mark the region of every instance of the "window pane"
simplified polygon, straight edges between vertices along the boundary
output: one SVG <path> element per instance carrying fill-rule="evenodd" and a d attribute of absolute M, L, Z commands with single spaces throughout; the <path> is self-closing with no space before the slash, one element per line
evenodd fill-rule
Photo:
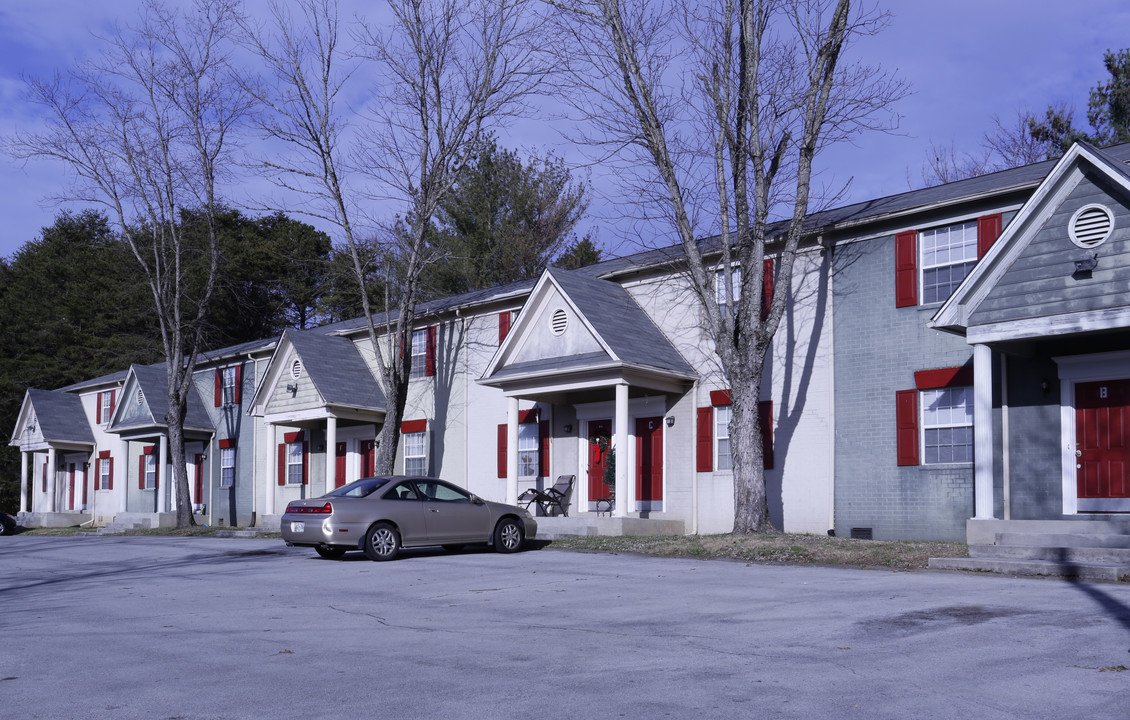
<path fill-rule="evenodd" d="M 425 330 L 415 330 L 412 335 L 411 350 L 412 350 L 410 378 L 424 377 L 426 370 L 426 351 L 427 339 Z"/>
<path fill-rule="evenodd" d="M 426 432 L 416 432 L 414 433 L 407 433 L 403 435 L 405 459 L 405 475 L 427 475 Z"/>
<path fill-rule="evenodd" d="M 948 298 L 976 263 L 977 259 L 977 225 L 975 221 L 924 231 L 919 235 L 920 241 L 922 272 L 922 303 L 940 303 Z"/>
<path fill-rule="evenodd" d="M 731 417 L 731 406 L 717 406 L 715 410 L 716 425 L 715 430 L 717 453 L 717 469 L 722 470 L 728 470 L 732 469 L 729 434 L 729 424 Z"/>
<path fill-rule="evenodd" d="M 234 484 L 235 462 L 235 448 L 223 448 L 221 451 L 221 478 L 220 487 L 232 487 Z"/>
<path fill-rule="evenodd" d="M 287 444 L 287 484 L 302 484 L 303 476 L 303 444 L 299 442 Z"/>
<path fill-rule="evenodd" d="M 519 477 L 530 477 L 538 475 L 539 463 L 539 429 L 537 424 L 529 423 L 524 423 L 518 425 L 518 451 Z"/>
<path fill-rule="evenodd" d="M 920 395 L 922 406 L 924 464 L 968 463 L 973 461 L 973 406 L 972 387 L 956 387 L 921 391 Z"/>

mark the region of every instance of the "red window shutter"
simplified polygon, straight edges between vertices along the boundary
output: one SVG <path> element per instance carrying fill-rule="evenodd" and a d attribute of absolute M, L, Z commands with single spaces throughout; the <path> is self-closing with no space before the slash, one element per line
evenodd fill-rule
<path fill-rule="evenodd" d="M 774 288 L 774 260 L 771 258 L 765 258 L 763 265 L 763 283 L 760 314 L 762 322 L 768 317 L 772 303 Z"/>
<path fill-rule="evenodd" d="M 45 494 L 48 490 L 48 464 L 46 460 L 43 465 L 42 476 L 42 481 L 43 491 Z"/>
<path fill-rule="evenodd" d="M 896 235 L 895 244 L 896 307 L 905 307 L 917 305 L 917 231 L 909 230 Z"/>
<path fill-rule="evenodd" d="M 116 404 L 116 389 L 110 391 L 110 402 L 109 411 L 111 416 L 113 415 Z M 109 421 L 109 417 L 104 420 Z"/>
<path fill-rule="evenodd" d="M 550 477 L 549 460 L 550 432 L 549 421 L 541 421 L 539 424 L 539 475 L 542 477 Z"/>
<path fill-rule="evenodd" d="M 138 488 L 144 490 L 145 488 L 145 464 L 146 456 L 143 454 L 139 456 L 139 483 Z"/>
<path fill-rule="evenodd" d="M 83 469 L 82 473 L 83 477 L 82 504 L 87 506 L 88 500 L 89 468 L 89 463 L 83 463 Z"/>
<path fill-rule="evenodd" d="M 278 446 L 278 473 L 277 482 L 278 486 L 285 486 L 286 482 L 286 473 L 287 447 L 286 443 L 280 443 Z"/>
<path fill-rule="evenodd" d="M 499 313 L 499 344 L 501 345 L 509 333 L 511 321 L 511 315 L 509 311 L 506 311 Z"/>
<path fill-rule="evenodd" d="M 763 456 L 763 469 L 772 469 L 774 465 L 774 457 L 772 423 L 773 423 L 772 401 L 761 401 L 758 406 L 759 416 L 759 424 L 762 442 Z"/>
<path fill-rule="evenodd" d="M 713 407 L 699 407 L 697 411 L 696 472 L 711 472 L 713 468 Z"/>
<path fill-rule="evenodd" d="M 302 447 L 303 456 L 302 479 L 302 484 L 305 485 L 309 483 L 309 442 L 303 442 Z"/>
<path fill-rule="evenodd" d="M 978 258 L 983 257 L 1001 233 L 1002 227 L 1002 214 L 998 214 L 988 215 L 978 218 Z"/>
<path fill-rule="evenodd" d="M 102 424 L 102 403 L 103 393 L 98 393 L 96 397 L 96 424 Z"/>
<path fill-rule="evenodd" d="M 426 333 L 426 353 L 425 376 L 434 376 L 436 373 L 436 342 L 437 326 L 428 326 Z"/>
<path fill-rule="evenodd" d="M 114 474 L 114 461 L 111 456 L 109 459 L 109 490 L 113 490 Z"/>
<path fill-rule="evenodd" d="M 241 403 L 242 368 L 242 364 L 235 366 L 235 376 L 234 381 L 235 383 L 233 391 L 233 401 L 236 405 Z"/>
<path fill-rule="evenodd" d="M 214 407 L 221 407 L 222 403 L 222 397 L 223 375 L 222 370 L 216 369 L 214 373 Z"/>
<path fill-rule="evenodd" d="M 499 478 L 505 478 L 507 475 L 507 455 L 508 427 L 506 423 L 497 425 L 497 473 Z"/>
<path fill-rule="evenodd" d="M 914 466 L 919 464 L 918 409 L 918 390 L 896 391 L 896 401 L 897 465 L 902 466 Z"/>

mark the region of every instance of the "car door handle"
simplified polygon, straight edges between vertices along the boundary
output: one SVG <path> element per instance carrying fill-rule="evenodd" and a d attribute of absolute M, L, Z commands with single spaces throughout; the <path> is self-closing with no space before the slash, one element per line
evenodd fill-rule
<path fill-rule="evenodd" d="M 439 510 L 435 508 L 429 508 L 429 511 L 433 513 L 439 513 Z"/>

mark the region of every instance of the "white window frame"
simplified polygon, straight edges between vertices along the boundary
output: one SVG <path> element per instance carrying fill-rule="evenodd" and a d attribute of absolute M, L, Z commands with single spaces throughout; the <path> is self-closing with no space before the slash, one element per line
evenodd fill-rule
<path fill-rule="evenodd" d="M 411 342 L 411 361 L 410 378 L 418 378 L 426 376 L 427 355 L 427 329 L 413 330 Z"/>
<path fill-rule="evenodd" d="M 149 490 L 157 488 L 157 481 L 158 457 L 155 452 L 143 455 L 145 459 L 144 464 L 145 477 L 144 478 L 144 489 Z"/>
<path fill-rule="evenodd" d="M 733 469 L 729 426 L 732 415 L 731 406 L 727 405 L 714 406 L 715 464 L 715 468 L 720 471 L 728 471 Z"/>
<path fill-rule="evenodd" d="M 933 465 L 972 464 L 974 457 L 973 447 L 974 439 L 974 386 L 955 386 L 943 388 L 919 390 L 920 422 L 920 445 L 922 465 Z M 967 442 L 954 442 L 954 431 L 965 431 Z M 954 458 L 955 450 L 963 447 L 968 449 L 967 457 Z M 944 445 L 936 439 L 931 445 L 931 435 L 939 439 L 949 434 L 949 440 Z M 959 393 L 964 403 L 953 403 Z M 942 401 L 946 402 L 935 411 L 934 404 Z"/>
<path fill-rule="evenodd" d="M 98 458 L 98 490 L 109 490 L 111 483 L 111 458 Z"/>
<path fill-rule="evenodd" d="M 525 478 L 539 476 L 540 460 L 539 454 L 540 446 L 539 423 L 519 423 L 518 428 L 518 476 Z"/>
<path fill-rule="evenodd" d="M 235 469 L 236 447 L 220 448 L 220 480 L 219 487 L 224 488 L 229 488 L 234 486 Z"/>
<path fill-rule="evenodd" d="M 305 463 L 304 442 L 300 440 L 294 442 L 286 443 L 286 467 L 285 484 L 288 486 L 299 486 L 303 484 L 303 478 Z"/>
<path fill-rule="evenodd" d="M 427 430 L 423 431 L 404 433 L 402 435 L 404 450 L 404 474 L 410 476 L 426 476 L 428 467 L 427 448 Z"/>
<path fill-rule="evenodd" d="M 944 303 L 972 269 L 978 258 L 978 221 L 974 219 L 918 232 L 918 257 L 919 302 L 923 305 L 931 305 Z M 939 273 L 944 270 L 949 270 L 948 291 L 943 293 L 937 291 L 943 284 L 935 282 L 929 286 L 937 295 L 927 300 L 927 273 Z M 962 266 L 967 266 L 958 278 L 953 276 L 954 270 Z M 955 236 L 959 232 L 961 241 L 956 241 Z M 938 255 L 945 255 L 944 260 L 939 260 Z M 931 249 L 927 248 L 928 243 L 932 245 Z"/>
<path fill-rule="evenodd" d="M 235 394 L 236 374 L 236 370 L 235 366 L 221 368 L 221 380 L 222 384 L 221 393 L 221 402 L 225 405 L 230 405 L 234 404 Z"/>
<path fill-rule="evenodd" d="M 727 312 L 727 299 L 725 289 L 725 271 L 722 269 L 718 269 L 715 274 L 716 296 L 716 301 L 719 307 L 721 316 L 725 319 Z M 741 266 L 735 265 L 731 269 L 731 283 L 735 307 L 740 299 L 742 276 Z"/>
<path fill-rule="evenodd" d="M 101 414 L 102 424 L 108 426 L 110 422 L 110 417 L 113 410 L 112 405 L 113 391 L 105 391 L 99 393 L 98 397 L 101 408 L 100 410 Z"/>

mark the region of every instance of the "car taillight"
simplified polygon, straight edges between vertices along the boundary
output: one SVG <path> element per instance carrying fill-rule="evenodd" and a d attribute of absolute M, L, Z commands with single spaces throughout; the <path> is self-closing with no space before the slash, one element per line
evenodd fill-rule
<path fill-rule="evenodd" d="M 304 506 L 293 503 L 289 503 L 285 512 L 289 514 L 332 514 L 333 510 L 332 506 L 330 502 L 326 502 L 323 506 Z"/>

